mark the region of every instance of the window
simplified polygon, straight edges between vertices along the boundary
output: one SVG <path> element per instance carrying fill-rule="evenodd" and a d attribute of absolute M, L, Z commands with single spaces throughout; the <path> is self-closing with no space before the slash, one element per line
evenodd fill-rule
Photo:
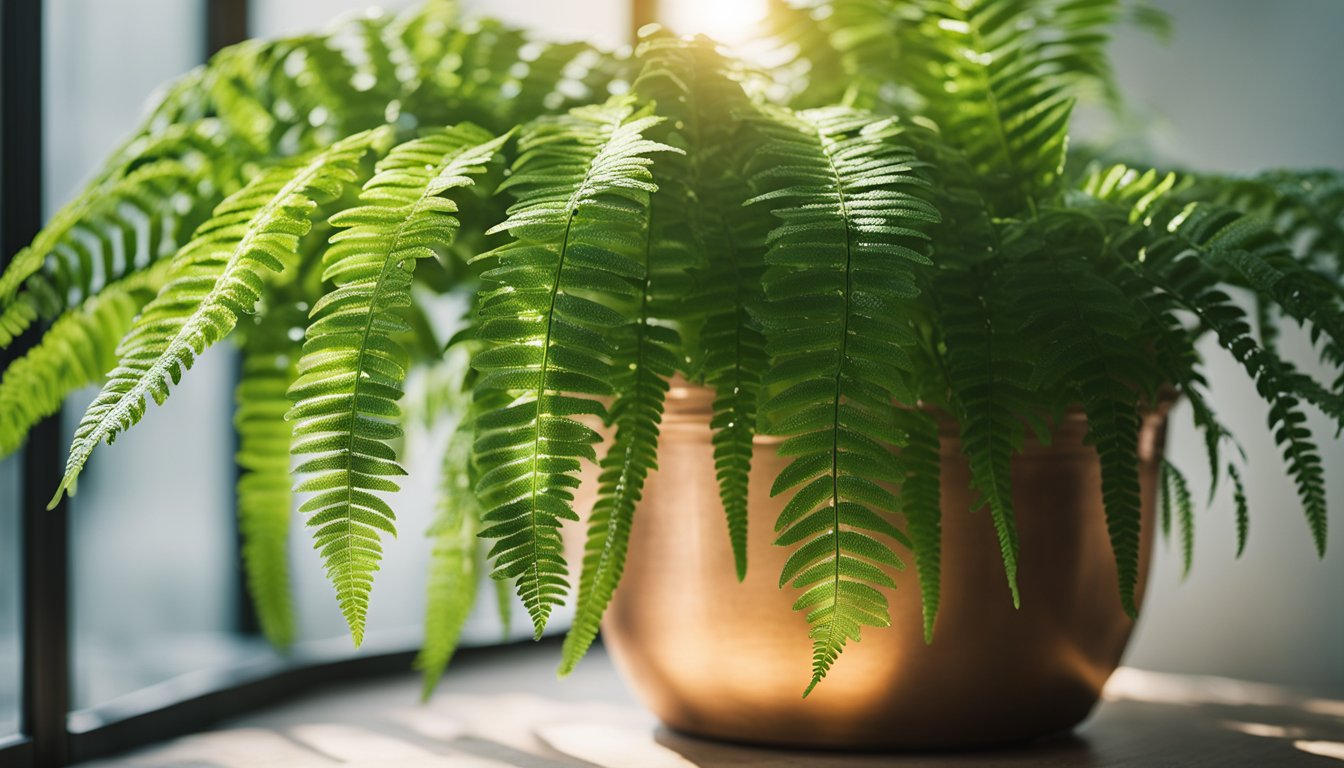
<path fill-rule="evenodd" d="M 0 462 L 0 743 L 19 733 L 20 722 L 22 673 L 21 660 L 21 561 L 20 514 L 21 506 L 19 486 L 20 461 L 17 455 Z"/>
<path fill-rule="evenodd" d="M 50 513 L 41 507 L 58 481 L 61 456 L 94 390 L 76 393 L 27 451 L 0 461 L 0 764 L 60 765 L 180 732 L 347 669 L 405 670 L 419 640 L 428 543 L 420 533 L 430 524 L 442 434 L 412 435 L 408 461 L 412 474 L 396 502 L 403 535 L 389 542 L 370 612 L 371 633 L 356 654 L 301 519 L 297 514 L 292 529 L 292 574 L 300 643 L 288 658 L 271 651 L 257 632 L 240 574 L 234 506 L 232 405 L 238 362 L 230 347 L 222 344 L 203 356 L 170 400 L 88 464 L 77 496 Z M 28 242 L 42 220 L 68 201 L 140 119 L 155 89 L 204 60 L 209 46 L 245 28 L 253 36 L 274 37 L 323 27 L 330 19 L 378 4 L 395 13 L 417 0 L 131 0 L 101 4 L 85 0 L 39 0 L 3 4 L 4 102 L 4 171 L 0 191 L 4 209 L 0 266 Z M 557 38 L 583 37 L 610 47 L 627 43 L 631 17 L 629 0 L 588 0 L 560 5 L 523 0 L 467 0 L 464 5 Z M 481 615 L 465 629 L 464 643 L 495 643 L 502 635 L 493 600 L 483 594 Z M 24 697 L 23 681 L 31 679 L 39 695 Z M 527 634 L 526 621 L 514 621 L 515 634 Z M 0 355 L 18 354 L 23 340 Z"/>

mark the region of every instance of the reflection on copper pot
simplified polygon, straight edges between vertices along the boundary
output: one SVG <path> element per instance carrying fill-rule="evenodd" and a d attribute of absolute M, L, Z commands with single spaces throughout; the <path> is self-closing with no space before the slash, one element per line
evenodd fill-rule
<path fill-rule="evenodd" d="M 1021 740 L 1069 729 L 1087 716 L 1120 658 L 1133 626 L 1119 603 L 1116 571 L 1105 524 L 1097 453 L 1083 442 L 1087 422 L 1081 412 L 1065 416 L 1048 447 L 1032 441 L 1011 465 L 1019 534 L 1021 609 L 1013 609 L 991 520 L 985 510 L 972 511 L 969 471 L 953 424 L 945 423 L 942 435 L 942 605 L 931 646 L 924 643 L 919 592 L 913 567 L 891 573 L 899 588 L 888 592 L 893 624 L 888 628 L 864 628 L 861 643 L 850 643 L 828 676 L 806 700 L 801 694 L 810 677 L 811 649 L 805 616 L 790 609 L 796 593 L 778 588 L 778 576 L 790 550 L 772 545 L 774 523 L 785 499 L 769 497 L 771 481 L 784 464 L 770 439 L 757 439 L 750 482 L 749 573 L 738 583 L 714 474 L 708 419 L 711 394 L 702 388 L 676 385 L 671 392 L 658 454 L 659 469 L 650 477 L 633 526 L 626 571 L 603 625 L 604 642 L 639 697 L 670 727 L 692 734 L 760 744 L 854 749 L 961 747 Z M 1150 557 L 1157 476 L 1165 439 L 1165 407 L 1144 417 L 1140 445 L 1143 528 L 1139 589 L 1141 595 Z"/>

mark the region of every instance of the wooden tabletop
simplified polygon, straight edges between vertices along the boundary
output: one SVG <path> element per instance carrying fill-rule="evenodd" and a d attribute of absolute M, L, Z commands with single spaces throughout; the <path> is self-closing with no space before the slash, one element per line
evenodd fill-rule
<path fill-rule="evenodd" d="M 544 644 L 475 652 L 454 666 L 429 704 L 418 704 L 418 680 L 412 675 L 331 687 L 203 732 L 117 758 L 85 764 L 86 768 L 169 766 L 244 768 L 327 766 L 497 768 L 793 768 L 1016 766 L 1339 766 L 1344 759 L 1344 697 L 1226 679 L 1177 675 L 1122 669 L 1113 678 L 1095 715 L 1072 735 L 1014 749 L 952 754 L 859 755 L 761 750 L 689 738 L 664 729 L 630 697 L 599 647 L 568 680 L 556 681 L 557 646 Z"/>

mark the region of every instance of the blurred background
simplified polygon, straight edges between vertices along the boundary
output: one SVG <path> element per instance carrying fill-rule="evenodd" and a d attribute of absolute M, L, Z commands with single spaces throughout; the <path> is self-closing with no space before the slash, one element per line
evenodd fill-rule
<path fill-rule="evenodd" d="M 123 702 L 149 686 L 172 686 L 225 669 L 278 663 L 256 634 L 242 595 L 232 510 L 234 471 L 231 402 L 236 360 L 223 345 L 209 352 L 169 402 L 91 463 L 71 508 L 73 709 L 84 710 Z M 1207 345 L 1214 406 L 1248 448 L 1251 533 L 1246 553 L 1236 562 L 1232 505 L 1226 488 L 1198 512 L 1195 568 L 1183 581 L 1175 548 L 1161 545 L 1138 631 L 1125 663 L 1139 667 L 1313 686 L 1344 686 L 1344 526 L 1336 516 L 1326 561 L 1318 562 L 1293 490 L 1266 430 L 1266 409 L 1228 355 Z M 1336 37 L 1344 27 L 1344 3 L 1337 0 L 1158 0 L 1173 17 L 1175 34 L 1164 44 L 1127 30 L 1116 40 L 1115 59 L 1121 86 L 1135 103 L 1137 117 L 1125 131 L 1141 130 L 1155 155 L 1196 169 L 1245 172 L 1280 166 L 1344 166 L 1344 51 Z M 45 210 L 54 212 L 137 121 L 151 91 L 204 59 L 204 3 L 198 0 L 46 0 Z M 401 537 L 390 543 L 372 600 L 368 652 L 413 647 L 418 637 L 428 545 L 421 533 L 428 527 L 442 433 L 411 437 L 406 454 L 411 476 L 397 503 Z M 18 460 L 0 461 L 0 738 L 16 731 L 19 670 Z M 625 43 L 631 26 L 628 0 L 493 0 L 488 12 L 558 38 L 582 37 L 611 47 Z M 330 656 L 351 653 L 344 625 L 301 523 L 295 518 L 293 577 L 304 647 Z M 320 27 L 339 14 L 366 8 L 366 0 L 250 0 L 251 35 L 276 36 Z M 664 2 L 666 19 L 682 30 L 733 34 L 754 12 L 746 0 Z M 1203 455 L 1185 407 L 1176 408 L 1168 451 L 1199 492 L 1209 487 Z M 1322 445 L 1331 501 L 1344 501 L 1344 445 L 1328 438 Z M 492 600 L 482 600 L 483 609 L 466 633 L 470 642 L 493 642 L 502 636 Z M 69 402 L 63 432 L 70 434 L 92 391 Z M 1083 135 L 1105 136 L 1099 121 L 1086 120 Z M 1307 341 L 1290 333 L 1284 348 L 1305 351 Z M 412 3 L 388 0 L 382 6 L 395 11 Z M 1329 438 L 1322 418 L 1312 424 L 1317 434 Z"/>

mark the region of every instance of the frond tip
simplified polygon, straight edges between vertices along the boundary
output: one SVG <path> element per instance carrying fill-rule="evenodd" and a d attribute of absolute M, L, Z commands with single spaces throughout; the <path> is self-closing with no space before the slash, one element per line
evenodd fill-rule
<path fill-rule="evenodd" d="M 636 113 L 631 99 L 616 98 L 604 106 L 579 108 L 565 115 L 538 120 L 523 129 L 518 142 L 519 159 L 501 189 L 512 188 L 516 199 L 505 221 L 490 231 L 509 233 L 510 242 L 483 256 L 493 267 L 482 276 L 491 284 L 480 293 L 477 338 L 488 345 L 472 362 L 481 375 L 476 385 L 477 397 L 499 397 L 509 404 L 477 418 L 475 456 L 481 471 L 477 492 L 486 511 L 482 536 L 493 540 L 494 578 L 517 579 L 517 589 L 540 638 L 552 608 L 562 602 L 567 590 L 567 570 L 559 534 L 561 520 L 578 520 L 572 506 L 581 460 L 596 461 L 597 432 L 574 417 L 606 417 L 601 398 L 613 394 L 616 349 L 612 340 L 629 329 L 645 270 L 639 250 L 646 229 L 652 182 L 650 154 L 672 149 L 645 138 L 644 133 L 661 119 Z"/>
<path fill-rule="evenodd" d="M 858 641 L 861 627 L 889 625 L 887 598 L 879 589 L 896 587 L 886 569 L 903 567 L 891 544 L 912 545 L 891 519 L 899 510 L 896 497 L 880 485 L 901 472 L 892 449 L 906 441 L 894 422 L 892 402 L 913 403 L 908 377 L 911 366 L 908 300 L 918 294 L 914 271 L 930 266 L 923 227 L 938 220 L 938 212 L 918 194 L 925 185 L 912 152 L 897 142 L 902 130 L 892 122 L 843 108 L 792 113 L 767 112 L 760 124 L 767 141 L 753 163 L 754 204 L 768 205 L 781 224 L 769 234 L 764 286 L 767 303 L 761 311 L 770 359 L 766 400 L 762 407 L 763 430 L 787 436 L 778 453 L 795 458 L 776 478 L 771 495 L 793 491 L 776 524 L 778 546 L 797 546 L 781 572 L 780 583 L 804 590 L 792 607 L 807 614 L 813 646 L 813 673 L 804 697 L 822 680 L 848 641 Z"/>
<path fill-rule="evenodd" d="M 464 423 L 455 431 L 444 454 L 441 497 L 438 514 L 429 534 L 433 544 L 427 592 L 424 644 L 415 661 L 415 667 L 422 672 L 422 698 L 428 700 L 455 652 L 463 628 L 475 603 L 477 576 L 477 538 L 480 510 L 471 483 L 471 432 L 469 423 Z"/>
<path fill-rule="evenodd" d="M 358 177 L 360 159 L 373 147 L 385 142 L 390 133 L 380 130 L 356 134 L 327 149 L 269 169 L 223 202 L 174 261 L 166 285 L 139 316 L 119 348 L 119 363 L 81 421 L 70 449 L 65 475 L 50 505 L 54 507 L 65 492 L 75 493 L 78 476 L 95 448 L 104 441 L 109 443 L 144 417 L 147 396 L 161 403 L 202 352 L 232 331 L 240 315 L 252 312 L 269 275 L 284 271 L 302 236 L 309 231 L 318 200 L 330 200 Z"/>
<path fill-rule="evenodd" d="M 356 645 L 362 641 L 369 596 L 381 556 L 380 534 L 396 535 L 393 510 L 381 494 L 400 489 L 392 478 L 405 474 L 389 442 L 401 436 L 401 399 L 410 356 L 396 338 L 410 329 L 400 313 L 412 304 L 411 285 L 416 263 L 451 245 L 459 226 L 456 203 L 443 195 L 452 189 L 470 185 L 504 141 L 468 124 L 430 134 L 391 149 L 360 194 L 360 204 L 332 216 L 331 223 L 338 228 L 324 257 L 323 279 L 334 286 L 313 307 L 297 378 L 290 389 L 296 443 L 292 453 L 303 461 L 294 471 L 310 474 L 295 490 L 315 493 L 299 507 L 305 513 Z"/>

